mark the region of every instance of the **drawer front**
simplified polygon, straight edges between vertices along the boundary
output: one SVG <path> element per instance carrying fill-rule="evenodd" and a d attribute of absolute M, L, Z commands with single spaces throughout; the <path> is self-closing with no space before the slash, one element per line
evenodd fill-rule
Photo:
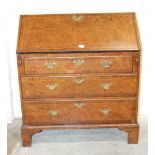
<path fill-rule="evenodd" d="M 25 74 L 47 74 L 66 73 L 127 73 L 132 72 L 132 67 L 133 69 L 132 62 L 132 56 L 130 55 L 128 56 L 100 56 L 96 57 L 92 56 L 86 57 L 38 57 L 24 58 L 24 67 Z"/>
<path fill-rule="evenodd" d="M 83 75 L 78 76 L 60 76 L 40 77 L 21 77 L 22 95 L 23 98 L 35 99 L 40 98 L 44 98 L 63 97 L 106 97 L 111 96 L 109 97 L 130 96 L 136 96 L 137 82 L 137 76 L 135 75 L 114 76 L 93 75 Z"/>
<path fill-rule="evenodd" d="M 135 111 L 136 101 L 135 99 L 129 99 L 127 100 L 84 100 L 76 101 L 78 100 L 67 101 L 63 101 L 41 102 L 23 102 L 23 112 L 24 124 L 35 125 L 66 124 L 73 124 L 104 123 L 130 123 L 136 121 Z"/>

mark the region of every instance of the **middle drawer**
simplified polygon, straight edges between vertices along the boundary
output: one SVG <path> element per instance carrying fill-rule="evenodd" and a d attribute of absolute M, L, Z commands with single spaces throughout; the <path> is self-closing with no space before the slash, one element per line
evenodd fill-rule
<path fill-rule="evenodd" d="M 97 75 L 90 75 L 68 76 L 59 76 L 37 77 L 21 77 L 21 81 L 22 95 L 23 98 L 33 99 L 42 98 L 64 97 L 115 97 L 136 96 L 137 84 L 137 75 L 133 74 L 129 74 L 131 75 L 117 75 L 113 76 L 107 75 L 109 76 Z"/>

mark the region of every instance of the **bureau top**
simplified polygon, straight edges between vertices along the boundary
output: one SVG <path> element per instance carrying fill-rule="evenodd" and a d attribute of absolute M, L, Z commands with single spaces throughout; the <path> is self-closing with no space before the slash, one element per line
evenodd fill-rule
<path fill-rule="evenodd" d="M 17 49 L 17 53 L 34 52 L 50 52 L 85 51 L 136 51 L 140 50 L 140 45 L 135 14 L 133 13 L 107 13 L 103 14 L 64 14 L 42 15 L 20 15 L 20 22 L 18 38 Z"/>

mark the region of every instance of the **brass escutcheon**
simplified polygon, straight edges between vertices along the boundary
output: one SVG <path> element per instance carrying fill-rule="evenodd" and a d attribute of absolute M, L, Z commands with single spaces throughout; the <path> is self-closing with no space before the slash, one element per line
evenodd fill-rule
<path fill-rule="evenodd" d="M 74 21 L 79 22 L 82 20 L 83 16 L 79 15 L 73 15 L 72 18 Z"/>
<path fill-rule="evenodd" d="M 100 109 L 100 112 L 105 115 L 107 115 L 113 110 L 106 108 L 102 109 Z"/>
<path fill-rule="evenodd" d="M 79 102 L 74 103 L 74 106 L 78 108 L 82 108 L 85 104 L 85 103 L 79 101 Z"/>
<path fill-rule="evenodd" d="M 79 85 L 81 84 L 86 80 L 79 77 L 78 77 L 74 79 L 75 83 Z"/>
<path fill-rule="evenodd" d="M 46 68 L 51 69 L 55 67 L 56 65 L 56 63 L 55 62 L 47 63 L 47 61 L 44 65 Z"/>

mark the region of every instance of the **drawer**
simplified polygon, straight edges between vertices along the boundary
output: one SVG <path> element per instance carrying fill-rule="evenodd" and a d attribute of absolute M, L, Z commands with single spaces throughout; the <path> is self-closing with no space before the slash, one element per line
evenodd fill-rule
<path fill-rule="evenodd" d="M 137 76 L 132 74 L 130 75 L 117 75 L 113 76 L 95 75 L 90 75 L 68 76 L 64 76 L 32 77 L 21 77 L 22 95 L 23 98 L 33 99 L 42 98 L 66 97 L 102 97 L 102 96 L 107 97 L 111 97 L 132 96 L 136 96 L 137 88 Z"/>
<path fill-rule="evenodd" d="M 126 99 L 120 100 L 122 99 L 117 100 L 113 99 L 114 100 L 103 100 L 99 99 L 99 100 L 88 99 L 86 100 L 68 100 L 64 101 L 60 100 L 48 102 L 35 101 L 29 102 L 23 102 L 22 106 L 23 110 L 23 114 L 24 124 L 33 125 L 41 125 L 62 124 L 74 124 L 105 123 L 130 123 L 136 121 L 135 111 L 136 109 L 136 100 L 134 99 Z"/>
<path fill-rule="evenodd" d="M 71 57 L 30 57 L 24 58 L 24 70 L 25 74 L 47 74 L 66 73 L 131 73 L 133 68 L 132 59 L 132 55 L 128 55 L 124 56 L 123 55 L 121 56 L 99 56 Z"/>

